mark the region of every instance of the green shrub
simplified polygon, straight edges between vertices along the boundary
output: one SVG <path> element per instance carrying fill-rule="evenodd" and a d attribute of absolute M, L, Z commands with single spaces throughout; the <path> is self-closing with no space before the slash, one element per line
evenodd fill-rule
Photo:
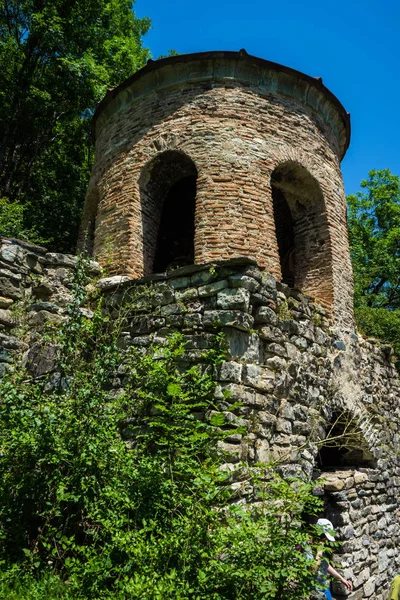
<path fill-rule="evenodd" d="M 400 310 L 389 310 L 385 308 L 378 308 L 363 306 L 355 309 L 355 314 L 357 325 L 360 331 L 365 335 L 378 338 L 382 341 L 392 345 L 395 354 L 396 366 L 400 370 Z"/>
<path fill-rule="evenodd" d="M 218 450 L 218 441 L 227 437 L 220 415 L 208 419 L 210 408 L 215 412 L 213 366 L 221 359 L 218 347 L 199 365 L 188 368 L 183 361 L 184 345 L 181 334 L 173 334 L 165 345 L 141 351 L 132 348 L 123 352 L 118 346 L 119 320 L 106 318 L 100 302 L 91 320 L 78 310 L 85 297 L 85 278 L 81 271 L 74 288 L 74 300 L 69 309 L 70 315 L 53 340 L 59 351 L 57 372 L 35 380 L 21 367 L 8 374 L 0 384 L 0 538 L 0 591 L 10 599 L 129 599 L 231 599 L 306 598 L 314 582 L 308 559 L 294 548 L 308 539 L 308 534 L 300 524 L 303 510 L 314 511 L 317 503 L 311 492 L 311 484 L 284 480 L 267 468 L 243 466 L 255 505 L 236 505 L 226 472 L 220 468 L 226 457 Z"/>
<path fill-rule="evenodd" d="M 13 202 L 6 198 L 0 196 L 0 236 L 20 239 L 29 241 L 33 243 L 44 244 L 48 241 L 40 237 L 34 229 L 27 229 L 24 225 L 24 207 L 19 202 L 15 201 Z"/>

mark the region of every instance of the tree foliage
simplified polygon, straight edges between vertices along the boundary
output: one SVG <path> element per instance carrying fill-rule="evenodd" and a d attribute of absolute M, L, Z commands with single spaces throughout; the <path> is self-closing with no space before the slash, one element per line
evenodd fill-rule
<path fill-rule="evenodd" d="M 43 241 L 52 242 L 56 239 L 58 251 L 74 249 L 79 218 L 91 165 L 89 130 L 90 117 L 97 103 L 109 88 L 114 87 L 144 64 L 148 57 L 148 51 L 142 47 L 142 37 L 149 28 L 149 19 L 136 19 L 130 0 L 4 0 L 0 7 L 0 68 L 3 75 L 0 93 L 0 194 L 11 203 L 17 202 L 23 206 L 23 229 L 36 230 Z M 7 230 L 0 233 L 7 235 Z"/>
<path fill-rule="evenodd" d="M 400 178 L 387 169 L 379 171 L 370 171 L 368 180 L 361 181 L 362 191 L 348 197 L 349 216 L 349 228 L 352 260 L 355 276 L 355 291 L 356 305 L 366 305 L 372 307 L 394 309 L 400 308 Z"/>
<path fill-rule="evenodd" d="M 355 309 L 357 321 L 360 328 L 366 334 L 379 337 L 393 343 L 396 354 L 400 356 L 400 177 L 391 173 L 388 169 L 370 171 L 368 179 L 361 182 L 362 191 L 348 197 L 348 211 L 349 233 L 355 284 Z"/>
<path fill-rule="evenodd" d="M 226 459 L 217 443 L 236 431 L 225 430 L 223 415 L 214 403 L 213 367 L 222 357 L 218 346 L 197 366 L 185 366 L 183 338 L 175 333 L 164 346 L 122 350 L 118 341 L 118 319 L 107 320 L 100 302 L 91 320 L 79 310 L 85 294 L 83 285 L 76 283 L 69 318 L 51 339 L 58 349 L 57 369 L 43 378 L 33 378 L 21 366 L 8 374 L 0 384 L 0 568 L 0 593 L 9 598 L 121 599 L 177 599 L 252 600 L 306 598 L 314 584 L 310 562 L 301 551 L 293 561 L 296 546 L 305 542 L 310 534 L 300 526 L 302 511 L 313 512 L 319 503 L 311 493 L 311 484 L 300 481 L 285 481 L 265 466 L 253 469 L 242 464 L 243 472 L 258 501 L 253 507 L 234 504 L 237 493 L 231 486 L 231 471 L 221 468 Z"/>

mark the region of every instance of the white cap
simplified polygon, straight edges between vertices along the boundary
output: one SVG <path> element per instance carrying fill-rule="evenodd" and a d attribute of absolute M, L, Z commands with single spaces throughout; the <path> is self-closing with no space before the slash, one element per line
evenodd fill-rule
<path fill-rule="evenodd" d="M 321 527 L 325 535 L 328 540 L 334 542 L 336 538 L 329 532 L 333 532 L 334 530 L 333 526 L 330 520 L 323 518 L 319 518 L 316 524 L 316 525 Z"/>

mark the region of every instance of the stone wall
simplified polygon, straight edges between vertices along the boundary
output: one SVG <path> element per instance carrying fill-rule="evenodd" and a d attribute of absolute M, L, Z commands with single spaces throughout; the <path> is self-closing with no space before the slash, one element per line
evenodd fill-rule
<path fill-rule="evenodd" d="M 342 544 L 334 560 L 343 566 L 343 574 L 355 584 L 351 600 L 385 600 L 390 581 L 400 567 L 398 522 L 400 517 L 399 406 L 400 380 L 391 359 L 392 349 L 372 339 L 366 340 L 352 331 L 334 329 L 328 313 L 299 292 L 279 283 L 271 276 L 261 272 L 254 262 L 232 260 L 179 269 L 164 277 L 157 275 L 137 281 L 117 277 L 100 281 L 110 310 L 117 309 L 123 300 L 143 298 L 142 308 L 127 321 L 122 344 L 143 347 L 157 340 L 160 344 L 169 331 L 178 330 L 184 333 L 187 343 L 186 361 L 200 362 L 205 349 L 213 347 L 215 330 L 222 330 L 226 343 L 226 358 L 216 374 L 218 381 L 216 396 L 217 409 L 224 410 L 228 424 L 247 426 L 247 435 L 233 434 L 222 446 L 228 458 L 224 468 L 230 472 L 238 501 L 251 502 L 253 491 L 246 480 L 240 476 L 240 462 L 273 461 L 283 475 L 318 477 L 316 492 L 326 495 L 325 517 L 331 518 Z M 344 442 L 344 453 L 337 464 L 334 457 L 325 462 L 320 456 L 330 452 L 330 440 L 335 434 L 336 415 L 340 415 L 349 429 Z M 347 594 L 343 586 L 333 583 L 335 598 L 346 598 Z M 237 400 L 243 404 L 238 410 L 230 409 Z"/>
<path fill-rule="evenodd" d="M 107 310 L 114 313 L 126 299 L 134 302 L 135 308 L 126 319 L 120 342 L 122 347 L 144 347 L 155 341 L 161 343 L 170 332 L 178 330 L 186 337 L 186 364 L 202 362 L 204 351 L 214 345 L 216 331 L 223 331 L 226 347 L 224 361 L 217 370 L 216 410 L 225 411 L 227 427 L 232 423 L 232 435 L 221 445 L 226 454 L 225 469 L 229 472 L 239 502 L 251 501 L 254 493 L 240 470 L 240 462 L 273 461 L 283 474 L 323 478 L 324 482 L 316 481 L 316 491 L 327 496 L 325 515 L 332 520 L 342 543 L 337 559 L 345 576 L 353 581 L 355 589 L 349 598 L 385 600 L 391 578 L 399 569 L 400 465 L 399 461 L 400 381 L 391 360 L 391 348 L 372 340 L 365 340 L 350 330 L 335 329 L 327 312 L 299 292 L 279 283 L 272 276 L 261 271 L 253 261 L 246 259 L 217 262 L 178 269 L 167 276 L 154 275 L 137 281 L 126 276 L 101 279 L 95 284 L 104 295 Z M 14 356 L 21 353 L 33 375 L 40 375 L 52 369 L 51 350 L 44 355 L 40 343 L 40 330 L 43 325 L 64 319 L 69 300 L 76 257 L 48 253 L 43 249 L 3 240 L 0 251 L 0 373 L 11 367 Z M 333 454 L 325 437 L 330 430 L 335 431 L 338 414 L 349 427 L 344 454 Z M 233 430 L 238 424 L 247 426 L 247 434 L 239 434 Z M 336 598 L 345 597 L 343 588 L 336 586 Z M 91 271 L 98 276 L 100 267 L 92 262 Z M 122 375 L 115 385 L 124 385 Z M 242 405 L 232 409 L 237 400 Z"/>
<path fill-rule="evenodd" d="M 85 237 L 94 238 L 94 254 L 103 265 L 107 263 L 114 273 L 139 277 L 153 272 L 153 262 L 164 199 L 173 184 L 189 175 L 196 178 L 194 233 L 194 262 L 199 263 L 242 256 L 252 257 L 264 269 L 281 280 L 283 266 L 292 256 L 295 286 L 313 297 L 334 313 L 337 322 L 349 326 L 352 322 L 352 278 L 346 224 L 346 206 L 340 164 L 348 143 L 349 123 L 344 109 L 320 81 L 297 72 L 241 53 L 205 53 L 155 61 L 111 94 L 109 102 L 97 111 L 95 161 L 82 222 L 81 247 Z M 289 207 L 293 222 L 293 238 L 284 251 L 277 235 L 273 196 L 275 187 L 280 193 L 280 202 Z"/>
<path fill-rule="evenodd" d="M 66 310 L 72 299 L 71 292 L 76 264 L 78 259 L 74 256 L 48 252 L 45 248 L 19 241 L 0 238 L 0 377 L 10 368 L 15 358 L 23 355 L 25 361 L 34 375 L 42 375 L 53 367 L 51 347 L 44 351 L 40 341 L 40 332 L 44 326 L 54 323 L 59 325 L 65 317 Z M 101 269 L 97 263 L 91 261 L 90 266 L 91 275 L 100 275 Z"/>

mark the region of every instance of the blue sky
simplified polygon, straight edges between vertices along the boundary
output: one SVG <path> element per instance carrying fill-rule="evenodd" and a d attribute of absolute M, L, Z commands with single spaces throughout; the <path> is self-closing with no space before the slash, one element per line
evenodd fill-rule
<path fill-rule="evenodd" d="M 352 134 L 350 147 L 342 163 L 346 194 L 358 191 L 360 181 L 366 178 L 369 170 L 388 168 L 400 176 L 400 2 L 393 0 L 351 0 L 345 1 L 287 0 L 241 0 L 193 0 L 136 0 L 135 11 L 138 17 L 148 16 L 152 21 L 152 29 L 143 40 L 155 59 L 171 49 L 184 53 L 212 50 L 238 50 L 244 47 L 248 53 L 294 68 L 312 76 L 322 77 L 325 85 L 337 96 L 351 116 Z"/>

